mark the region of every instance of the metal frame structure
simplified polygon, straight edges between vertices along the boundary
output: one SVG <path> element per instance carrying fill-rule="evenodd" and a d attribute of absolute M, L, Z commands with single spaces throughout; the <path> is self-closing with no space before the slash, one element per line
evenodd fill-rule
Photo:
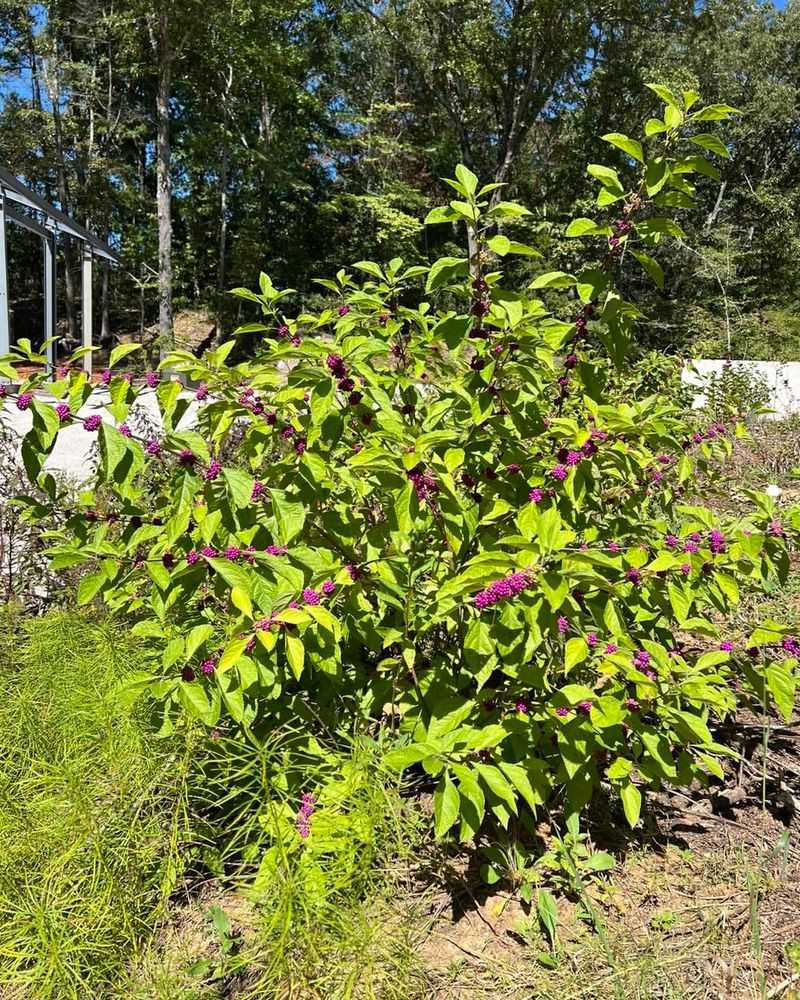
<path fill-rule="evenodd" d="M 44 262 L 44 334 L 45 342 L 56 336 L 57 241 L 61 232 L 80 241 L 82 255 L 82 343 L 84 347 L 92 347 L 92 313 L 93 259 L 98 257 L 116 265 L 120 264 L 120 258 L 108 245 L 64 213 L 47 202 L 23 184 L 12 174 L 0 167 L 0 355 L 8 353 L 10 346 L 8 279 L 6 244 L 6 222 L 12 222 L 38 235 L 43 240 Z M 93 356 L 88 351 L 83 360 L 84 369 L 91 374 Z M 47 357 L 50 365 L 54 364 L 54 342 L 47 344 Z M 40 221 L 14 206 L 21 206 L 42 216 Z"/>

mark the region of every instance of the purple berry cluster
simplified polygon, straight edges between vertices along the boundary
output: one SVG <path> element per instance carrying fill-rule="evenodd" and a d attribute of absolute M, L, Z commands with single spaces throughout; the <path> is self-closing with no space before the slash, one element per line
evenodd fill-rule
<path fill-rule="evenodd" d="M 439 486 L 435 479 L 423 469 L 419 467 L 407 473 L 408 478 L 411 482 L 418 500 L 423 501 L 427 501 L 436 496 L 439 492 Z"/>
<path fill-rule="evenodd" d="M 792 656 L 800 656 L 800 641 L 796 637 L 788 636 L 782 640 L 782 649 Z"/>
<path fill-rule="evenodd" d="M 326 363 L 329 370 L 334 377 L 340 380 L 348 379 L 348 370 L 343 358 L 337 354 L 331 354 L 327 356 Z M 354 387 L 351 384 L 350 388 Z"/>
<path fill-rule="evenodd" d="M 517 596 L 533 583 L 530 574 L 522 570 L 493 583 L 489 587 L 475 595 L 474 601 L 475 607 L 479 610 L 483 610 L 500 602 Z"/>
<path fill-rule="evenodd" d="M 490 309 L 489 288 L 488 284 L 483 277 L 479 276 L 472 281 L 472 301 L 470 309 L 471 314 L 476 317 L 477 321 L 474 328 L 471 332 L 472 338 L 481 338 L 483 334 L 481 327 L 482 318 L 488 313 Z"/>
<path fill-rule="evenodd" d="M 310 821 L 315 809 L 316 800 L 314 795 L 310 793 L 304 793 L 301 798 L 301 804 L 296 819 L 296 828 L 298 833 L 302 839 L 307 839 L 310 834 Z"/>

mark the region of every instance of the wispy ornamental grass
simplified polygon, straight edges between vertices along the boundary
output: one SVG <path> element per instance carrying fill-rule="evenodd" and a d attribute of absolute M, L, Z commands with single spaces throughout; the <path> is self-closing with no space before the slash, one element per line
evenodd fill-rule
<path fill-rule="evenodd" d="M 0 896 L 0 994 L 39 1000 L 79 1000 L 109 995 L 111 984 L 150 931 L 180 872 L 179 842 L 185 813 L 184 778 L 187 763 L 185 747 L 154 739 L 136 717 L 121 712 L 110 695 L 120 678 L 136 665 L 136 650 L 121 627 L 113 629 L 76 614 L 61 613 L 35 619 L 17 618 L 10 628 L 6 611 L 2 631 L 15 637 L 0 652 Z"/>
<path fill-rule="evenodd" d="M 370 740 L 332 733 L 324 742 L 311 737 L 303 720 L 251 743 L 230 729 L 197 743 L 193 724 L 166 739 L 156 737 L 151 721 L 121 708 L 114 692 L 126 673 L 141 666 L 140 653 L 122 623 L 63 612 L 32 619 L 6 609 L 0 613 L 0 897 L 0 997 L 23 1000 L 217 1000 L 222 997 L 343 996 L 398 1000 L 421 996 L 411 929 L 392 913 L 391 890 L 399 869 L 405 872 L 420 839 L 419 815 L 401 802 L 396 779 L 381 770 L 382 747 Z M 224 955 L 208 916 L 214 905 L 229 910 L 235 925 L 235 945 Z"/>

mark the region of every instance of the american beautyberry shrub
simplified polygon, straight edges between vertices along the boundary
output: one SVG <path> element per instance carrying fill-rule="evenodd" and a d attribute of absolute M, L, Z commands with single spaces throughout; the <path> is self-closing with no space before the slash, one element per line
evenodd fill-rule
<path fill-rule="evenodd" d="M 693 110 L 698 96 L 654 88 L 665 103 L 664 118 L 649 120 L 643 142 L 615 133 L 603 137 L 620 152 L 620 169 L 591 163 L 588 170 L 599 181 L 598 217 L 573 220 L 565 232 L 596 247 L 596 263 L 572 273 L 545 270 L 525 288 L 511 288 L 502 274 L 506 257 L 537 254 L 500 230 L 527 212 L 458 166 L 450 203 L 430 213 L 427 223 L 467 228 L 468 255 L 440 259 L 429 267 L 362 261 L 321 283 L 333 302 L 320 312 L 284 313 L 287 295 L 262 274 L 259 291 L 237 290 L 263 317 L 241 331 L 263 338 L 255 359 L 231 365 L 232 341 L 199 359 L 176 351 L 163 364 L 198 384 L 193 398 L 165 376 L 154 386 L 110 373 L 105 420 L 95 429 L 101 456 L 95 483 L 51 542 L 54 568 L 85 566 L 78 600 L 101 598 L 149 642 L 150 658 L 129 692 L 154 699 L 168 729 L 183 712 L 215 727 L 224 716 L 255 739 L 284 724 L 357 726 L 398 736 L 387 765 L 420 768 L 436 779 L 435 832 L 472 837 L 489 815 L 505 826 L 515 814 L 557 799 L 571 815 L 584 809 L 601 783 L 617 791 L 630 824 L 638 821 L 642 789 L 723 775 L 713 724 L 736 707 L 738 693 L 792 710 L 798 640 L 771 621 L 744 639 L 727 635 L 722 623 L 743 590 L 776 585 L 788 572 L 787 544 L 800 515 L 776 516 L 771 498 L 754 492 L 749 516 L 724 523 L 702 505 L 681 502 L 698 471 L 724 458 L 739 424 L 716 421 L 698 430 L 666 395 L 609 402 L 594 376 L 587 343 L 598 344 L 622 368 L 641 313 L 614 284 L 621 269 L 639 266 L 659 284 L 658 243 L 683 234 L 671 212 L 692 209 L 695 176 L 719 177 L 704 152 L 727 156 L 720 138 L 701 130 L 732 113 L 720 104 Z M 89 389 L 82 374 L 53 379 L 43 374 L 22 385 L 24 395 L 43 385 L 71 409 L 65 422 L 41 396 L 30 396 L 35 423 L 23 446 L 30 477 L 42 482 L 42 463 L 62 429 L 79 420 Z M 141 392 L 155 395 L 163 424 L 156 438 L 121 433 Z M 572 318 L 557 319 L 553 310 L 566 294 Z M 296 836 L 314 838 L 311 815 Z"/>

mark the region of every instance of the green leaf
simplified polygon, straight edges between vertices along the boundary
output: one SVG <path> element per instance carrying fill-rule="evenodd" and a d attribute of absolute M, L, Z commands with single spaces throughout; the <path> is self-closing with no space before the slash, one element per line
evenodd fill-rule
<path fill-rule="evenodd" d="M 699 657 L 695 664 L 695 668 L 699 671 L 707 670 L 730 660 L 730 653 L 721 650 L 711 651 L 705 653 Z"/>
<path fill-rule="evenodd" d="M 645 177 L 645 183 L 647 194 L 651 197 L 656 194 L 662 189 L 669 179 L 670 175 L 670 171 L 668 163 L 662 157 L 658 157 L 648 162 Z"/>
<path fill-rule="evenodd" d="M 287 632 L 286 637 L 286 652 L 289 665 L 296 679 L 299 680 L 303 671 L 305 656 L 305 648 L 303 642 L 297 637 Z"/>
<path fill-rule="evenodd" d="M 234 586 L 230 593 L 231 604 L 249 618 L 253 618 L 253 606 L 249 595 L 245 589 Z"/>
<path fill-rule="evenodd" d="M 384 276 L 378 264 L 371 261 L 364 260 L 354 263 L 352 266 L 374 277 L 380 281 L 384 280 Z"/>
<path fill-rule="evenodd" d="M 622 150 L 639 162 L 644 164 L 644 156 L 642 147 L 640 143 L 621 133 L 613 132 L 602 136 L 603 140 Z"/>
<path fill-rule="evenodd" d="M 499 766 L 503 773 L 533 812 L 546 801 L 549 790 L 544 773 L 544 768 L 539 761 L 530 760 L 527 767 L 518 764 L 500 761 Z"/>
<path fill-rule="evenodd" d="M 528 245 L 510 239 L 507 254 L 511 254 L 530 257 L 541 257 L 542 255 L 538 250 Z"/>
<path fill-rule="evenodd" d="M 434 208 L 428 212 L 424 220 L 424 225 L 431 225 L 445 223 L 452 223 L 458 219 L 458 214 L 453 209 L 448 206 L 442 206 Z M 359 265 L 353 265 L 358 267 Z"/>
<path fill-rule="evenodd" d="M 450 202 L 451 207 L 459 217 L 467 221 L 472 224 L 477 224 L 479 217 L 479 211 L 477 207 L 467 202 L 455 200 Z"/>
<path fill-rule="evenodd" d="M 215 558 L 209 558 L 208 563 L 230 587 L 235 587 L 252 596 L 252 585 L 251 576 L 245 568 L 237 565 L 225 559 Z"/>
<path fill-rule="evenodd" d="M 689 137 L 689 141 L 696 145 L 708 150 L 724 158 L 730 158 L 730 152 L 723 142 L 715 135 L 706 133 L 702 133 L 697 135 Z"/>
<path fill-rule="evenodd" d="M 304 526 L 306 517 L 306 510 L 302 503 L 287 500 L 283 490 L 271 490 L 272 506 L 281 542 L 286 546 L 300 534 Z"/>
<path fill-rule="evenodd" d="M 537 540 L 543 554 L 549 553 L 557 547 L 562 525 L 561 516 L 556 506 L 551 506 L 539 516 Z"/>
<path fill-rule="evenodd" d="M 80 606 L 87 604 L 94 598 L 107 581 L 107 577 L 105 572 L 101 570 L 80 579 L 77 591 L 77 604 Z"/>
<path fill-rule="evenodd" d="M 222 674 L 236 664 L 243 655 L 248 642 L 248 636 L 240 636 L 232 639 L 227 643 L 219 660 L 216 670 L 217 674 Z"/>
<path fill-rule="evenodd" d="M 456 695 L 442 696 L 430 704 L 430 697 L 428 701 L 432 718 L 428 727 L 428 738 L 434 742 L 456 729 L 471 713 L 473 709 L 473 701 Z"/>
<path fill-rule="evenodd" d="M 632 782 L 628 780 L 620 788 L 620 796 L 622 803 L 625 816 L 630 826 L 634 828 L 639 819 L 641 810 L 642 798 L 640 791 Z"/>
<path fill-rule="evenodd" d="M 177 690 L 178 698 L 186 711 L 192 717 L 209 724 L 213 724 L 212 706 L 202 684 L 196 681 L 188 682 L 180 681 Z"/>
<path fill-rule="evenodd" d="M 682 91 L 682 95 L 684 103 L 684 109 L 688 112 L 700 98 L 701 94 L 694 90 Z"/>
<path fill-rule="evenodd" d="M 505 235 L 499 234 L 486 241 L 492 251 L 500 256 L 505 256 L 508 252 L 511 244 L 509 239 Z"/>
<path fill-rule="evenodd" d="M 143 345 L 140 343 L 129 343 L 125 344 L 121 344 L 112 349 L 110 353 L 108 364 L 109 369 L 114 367 L 119 361 L 136 351 L 141 350 Z"/>
<path fill-rule="evenodd" d="M 560 271 L 552 271 L 538 276 L 527 286 L 531 289 L 548 288 L 565 288 L 574 286 L 577 282 L 577 278 L 573 275 Z"/>
<path fill-rule="evenodd" d="M 335 399 L 335 384 L 332 379 L 325 379 L 320 381 L 311 392 L 310 407 L 312 423 L 315 427 L 323 423 L 334 407 Z"/>
<path fill-rule="evenodd" d="M 683 111 L 683 104 L 670 89 L 662 85 L 656 84 L 646 84 L 647 88 L 657 95 L 664 103 L 671 106 L 680 111 Z"/>
<path fill-rule="evenodd" d="M 464 165 L 460 164 L 455 167 L 456 177 L 464 189 L 465 195 L 469 197 L 474 196 L 477 190 L 479 181 L 475 174 Z"/>
<path fill-rule="evenodd" d="M 426 292 L 432 291 L 467 275 L 469 270 L 467 258 L 444 257 L 439 259 L 431 266 L 426 283 Z"/>
<path fill-rule="evenodd" d="M 191 659 L 200 647 L 213 633 L 213 626 L 209 624 L 202 624 L 192 628 L 186 637 L 184 654 L 187 659 Z"/>
<path fill-rule="evenodd" d="M 509 202 L 501 201 L 488 213 L 491 217 L 501 219 L 513 219 L 533 214 L 528 209 L 523 206 L 513 202 Z"/>
<path fill-rule="evenodd" d="M 685 157 L 673 165 L 673 174 L 680 174 L 694 172 L 701 174 L 715 180 L 719 180 L 721 176 L 719 169 L 704 157 L 699 155 Z"/>
<path fill-rule="evenodd" d="M 643 252 L 635 250 L 631 251 L 633 255 L 660 290 L 664 290 L 664 273 L 659 263 L 654 258 Z"/>
<path fill-rule="evenodd" d="M 589 647 L 585 639 L 581 637 L 573 637 L 568 640 L 565 647 L 564 673 L 567 675 L 572 668 L 587 659 L 589 652 Z"/>
<path fill-rule="evenodd" d="M 705 107 L 696 112 L 691 116 L 693 121 L 711 121 L 724 120 L 734 114 L 739 114 L 738 109 L 726 104 L 713 104 Z"/>
<path fill-rule="evenodd" d="M 250 506 L 254 481 L 253 477 L 240 469 L 224 468 L 222 473 L 231 499 L 237 508 L 243 509 Z"/>
<path fill-rule="evenodd" d="M 463 841 L 475 836 L 479 830 L 485 814 L 485 797 L 473 771 L 466 767 L 459 765 L 452 765 L 452 772 L 459 781 L 458 789 L 461 799 L 461 818 L 460 839 Z"/>
<path fill-rule="evenodd" d="M 433 799 L 434 807 L 434 832 L 436 837 L 440 839 L 450 830 L 458 818 L 460 810 L 460 796 L 457 788 L 448 775 L 443 775 L 436 788 Z"/>
<path fill-rule="evenodd" d="M 125 437 L 112 425 L 104 421 L 100 426 L 98 435 L 102 464 L 103 477 L 107 481 L 111 480 L 116 469 L 128 453 L 128 443 Z"/>
<path fill-rule="evenodd" d="M 667 126 L 663 121 L 653 118 L 649 118 L 645 125 L 645 134 L 648 138 L 654 135 L 667 131 Z"/>
<path fill-rule="evenodd" d="M 684 114 L 682 110 L 671 105 L 666 106 L 664 118 L 665 123 L 670 130 L 678 129 L 684 121 Z"/>
<path fill-rule="evenodd" d="M 611 189 L 614 194 L 617 192 L 623 192 L 624 190 L 616 170 L 607 166 L 599 164 L 589 164 L 586 171 L 592 176 L 599 180 L 603 186 Z"/>
<path fill-rule="evenodd" d="M 767 684 L 777 707 L 783 717 L 787 722 L 791 720 L 794 711 L 795 695 L 797 685 L 796 660 L 790 659 L 783 662 L 775 662 L 766 667 Z"/>
<path fill-rule="evenodd" d="M 473 319 L 469 316 L 450 316 L 440 321 L 433 329 L 431 334 L 432 338 L 443 340 L 451 350 L 455 350 L 467 337 L 473 325 Z"/>
<path fill-rule="evenodd" d="M 413 744 L 409 746 L 398 748 L 389 752 L 383 759 L 385 766 L 391 770 L 400 772 L 430 756 L 434 752 L 430 745 L 426 744 Z"/>
<path fill-rule="evenodd" d="M 612 764 L 608 767 L 607 774 L 609 779 L 616 780 L 628 777 L 633 769 L 633 765 L 631 761 L 622 757 L 617 757 Z"/>
<path fill-rule="evenodd" d="M 492 765 L 482 764 L 477 764 L 476 769 L 480 777 L 495 796 L 507 805 L 513 814 L 517 814 L 517 804 L 513 789 L 509 782 L 498 768 Z"/>
<path fill-rule="evenodd" d="M 558 914 L 555 899 L 549 891 L 544 889 L 539 889 L 537 893 L 537 900 L 536 905 L 538 918 L 542 926 L 550 939 L 551 945 L 555 946 L 557 938 L 557 924 Z"/>
<path fill-rule="evenodd" d="M 158 680 L 156 676 L 145 671 L 137 671 L 132 674 L 127 675 L 124 680 L 114 692 L 114 696 L 117 703 L 122 709 L 129 709 L 138 699 L 147 690 Z"/>
<path fill-rule="evenodd" d="M 577 237 L 601 235 L 602 236 L 612 236 L 612 230 L 610 226 L 606 225 L 601 225 L 588 218 L 582 217 L 571 221 L 566 230 L 565 237 Z"/>
<path fill-rule="evenodd" d="M 470 668 L 477 670 L 483 667 L 487 659 L 493 655 L 494 648 L 489 625 L 479 617 L 474 617 L 470 623 L 464 641 L 464 658 Z"/>
<path fill-rule="evenodd" d="M 689 615 L 692 604 L 692 598 L 686 589 L 670 582 L 667 589 L 670 602 L 673 611 L 679 624 L 685 622 Z"/>

